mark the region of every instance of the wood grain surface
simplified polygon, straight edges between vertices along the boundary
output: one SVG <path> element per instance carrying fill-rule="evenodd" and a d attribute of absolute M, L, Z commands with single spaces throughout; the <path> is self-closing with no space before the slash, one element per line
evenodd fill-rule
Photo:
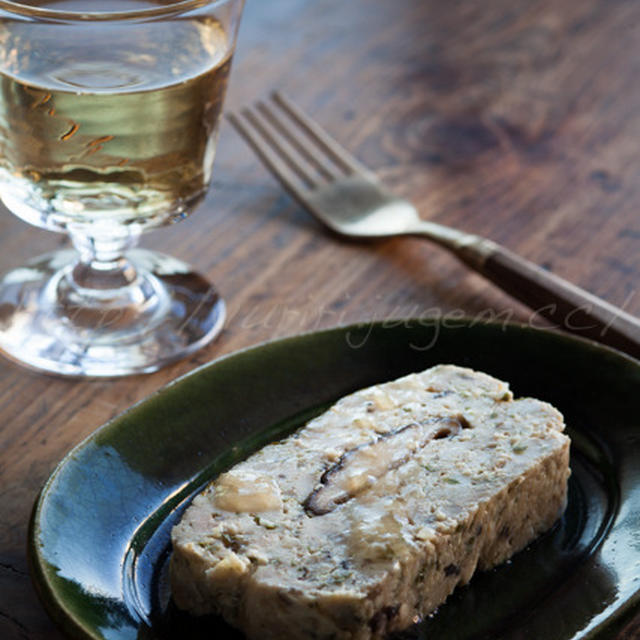
<path fill-rule="evenodd" d="M 493 0 L 486 2 L 423 0 L 271 0 L 247 0 L 227 103 L 233 109 L 278 88 L 293 98 L 390 186 L 415 203 L 424 217 L 484 235 L 631 313 L 640 315 L 640 81 L 640 3 L 629 0 Z M 211 193 L 193 216 L 179 224 L 147 235 L 141 244 L 189 261 L 214 280 L 228 303 L 229 319 L 221 338 L 191 358 L 151 375 L 108 381 L 72 381 L 36 374 L 2 359 L 0 365 L 0 639 L 56 640 L 61 638 L 39 604 L 28 576 L 25 552 L 28 519 L 36 494 L 60 458 L 95 428 L 177 376 L 223 354 L 267 339 L 354 321 L 421 315 L 490 315 L 542 325 L 537 316 L 464 267 L 446 252 L 417 239 L 397 239 L 368 244 L 351 243 L 329 235 L 286 195 L 226 122 L 222 130 Z M 0 271 L 5 271 L 34 256 L 66 243 L 63 237 L 30 228 L 3 209 L 0 215 Z M 640 614 L 617 638 L 640 638 Z"/>

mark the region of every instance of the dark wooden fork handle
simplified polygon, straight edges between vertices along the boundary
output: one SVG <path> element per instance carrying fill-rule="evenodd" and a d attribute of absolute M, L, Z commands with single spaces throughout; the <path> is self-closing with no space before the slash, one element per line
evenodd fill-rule
<path fill-rule="evenodd" d="M 528 261 L 505 248 L 492 242 L 478 238 L 478 242 L 461 247 L 456 252 L 463 261 L 493 282 L 503 290 L 532 309 L 531 325 L 535 325 L 535 317 L 540 316 L 550 321 L 557 328 L 609 345 L 640 360 L 640 320 L 622 309 L 610 304 L 546 270 Z"/>

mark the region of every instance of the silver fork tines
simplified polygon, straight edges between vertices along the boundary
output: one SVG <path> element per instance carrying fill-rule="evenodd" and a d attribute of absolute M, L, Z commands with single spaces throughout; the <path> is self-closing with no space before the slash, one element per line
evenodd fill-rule
<path fill-rule="evenodd" d="M 411 233 L 424 224 L 419 218 L 415 207 L 386 190 L 377 179 L 375 175 L 350 154 L 316 123 L 302 112 L 291 100 L 276 92 L 267 99 L 229 115 L 230 122 L 246 140 L 287 191 L 324 223 L 338 233 L 354 237 L 379 237 L 393 233 Z"/>
<path fill-rule="evenodd" d="M 229 115 L 231 122 L 275 175 L 291 190 L 295 190 L 296 196 L 300 190 L 317 188 L 326 182 L 330 182 L 355 174 L 375 180 L 373 174 L 350 154 L 287 98 L 275 91 L 269 99 L 244 108 L 240 111 Z"/>

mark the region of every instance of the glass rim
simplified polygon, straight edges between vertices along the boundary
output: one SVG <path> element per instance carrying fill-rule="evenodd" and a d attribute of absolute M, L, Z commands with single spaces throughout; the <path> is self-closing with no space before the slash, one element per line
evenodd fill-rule
<path fill-rule="evenodd" d="M 44 18 L 62 21 L 110 21 L 149 18 L 186 12 L 200 7 L 227 4 L 231 0 L 176 0 L 166 5 L 141 9 L 132 9 L 116 11 L 87 11 L 51 9 L 26 4 L 13 0 L 0 0 L 0 9 L 10 13 L 33 18 Z"/>

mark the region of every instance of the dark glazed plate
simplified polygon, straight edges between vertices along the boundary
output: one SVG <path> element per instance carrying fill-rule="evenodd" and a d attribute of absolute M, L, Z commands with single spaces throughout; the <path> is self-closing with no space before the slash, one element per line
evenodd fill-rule
<path fill-rule="evenodd" d="M 33 512 L 29 544 L 33 579 L 49 613 L 72 638 L 113 640 L 179 638 L 183 640 L 241 638 L 218 618 L 196 619 L 176 611 L 170 601 L 166 577 L 170 529 L 192 497 L 207 481 L 259 447 L 287 433 L 347 392 L 440 363 L 452 363 L 480 369 L 510 382 L 516 396 L 531 395 L 554 403 L 565 415 L 573 445 L 568 509 L 554 529 L 501 568 L 475 576 L 470 585 L 457 590 L 440 611 L 401 637 L 440 639 L 537 639 L 612 638 L 637 608 L 640 597 L 640 363 L 615 352 L 574 338 L 512 325 L 465 323 L 455 328 L 409 320 L 401 322 L 342 328 L 272 342 L 225 357 L 183 377 L 96 431 L 64 458 L 42 490 Z"/>

